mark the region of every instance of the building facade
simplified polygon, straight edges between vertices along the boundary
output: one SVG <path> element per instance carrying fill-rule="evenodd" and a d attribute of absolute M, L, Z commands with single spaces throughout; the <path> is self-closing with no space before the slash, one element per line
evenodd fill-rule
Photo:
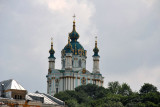
<path fill-rule="evenodd" d="M 34 93 L 28 93 L 27 90 L 22 87 L 23 86 L 19 84 L 16 80 L 10 79 L 9 80 L 5 80 L 0 82 L 0 107 L 65 107 L 65 102 L 61 101 L 61 100 L 54 97 L 50 95 L 44 93 L 40 93 L 37 91 Z"/>
<path fill-rule="evenodd" d="M 103 80 L 104 78 L 100 72 L 99 65 L 99 61 L 100 57 L 98 53 L 99 51 L 98 47 L 97 46 L 97 40 L 95 40 L 95 46 L 93 50 L 94 53 L 92 57 L 93 57 L 93 71 L 91 72 L 86 69 L 86 66 L 87 52 L 83 47 L 78 41 L 79 35 L 76 31 L 75 20 L 73 22 L 73 29 L 71 33 L 69 33 L 67 45 L 62 49 L 61 54 L 61 62 L 62 68 L 60 69 L 55 69 L 55 59 L 56 59 L 54 55 L 55 52 L 53 48 L 53 41 L 51 41 L 51 49 L 49 50 L 50 56 L 48 57 L 49 61 L 49 67 L 47 76 L 47 93 L 51 95 L 53 95 L 61 91 L 69 90 L 73 90 L 77 87 L 81 85 L 85 85 L 91 83 L 91 84 L 95 84 L 99 86 L 103 86 Z"/>
<path fill-rule="evenodd" d="M 19 83 L 16 83 L 18 82 L 12 79 L 8 79 L 10 80 L 5 80 L 0 82 L 0 97 L 9 98 L 18 99 L 22 100 L 23 98 L 24 100 L 27 93 L 27 90 L 22 87 Z"/>

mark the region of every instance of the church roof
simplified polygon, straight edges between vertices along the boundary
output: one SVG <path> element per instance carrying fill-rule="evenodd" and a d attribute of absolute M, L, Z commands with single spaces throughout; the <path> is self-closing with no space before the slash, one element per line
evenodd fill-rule
<path fill-rule="evenodd" d="M 69 33 L 69 35 L 72 41 L 77 41 L 78 37 L 79 39 L 79 35 L 76 31 L 75 26 L 75 21 L 73 21 L 73 29 L 71 33 Z"/>
<path fill-rule="evenodd" d="M 40 101 L 44 104 L 48 104 L 57 105 L 64 105 L 64 102 L 50 95 L 43 93 L 28 93 L 26 96 L 26 100 L 31 100 L 32 102 L 32 100 L 36 101 Z"/>
<path fill-rule="evenodd" d="M 12 79 L 8 79 L 10 80 L 5 80 L 0 82 L 0 90 L 2 90 L 2 85 L 4 85 L 3 89 L 4 87 L 4 90 L 12 89 L 21 90 L 26 90 L 18 83 L 16 83 L 18 82 Z"/>
<path fill-rule="evenodd" d="M 69 44 L 66 45 L 62 51 L 62 55 L 63 55 L 68 52 L 68 50 L 72 53 L 74 54 L 72 55 L 79 55 L 86 56 L 86 52 L 87 52 L 83 47 L 77 40 L 79 38 L 79 34 L 76 32 L 75 27 L 75 20 L 73 23 L 73 29 L 71 33 L 69 35 L 70 40 L 71 38 L 71 43 L 70 41 L 71 48 L 68 48 Z"/>

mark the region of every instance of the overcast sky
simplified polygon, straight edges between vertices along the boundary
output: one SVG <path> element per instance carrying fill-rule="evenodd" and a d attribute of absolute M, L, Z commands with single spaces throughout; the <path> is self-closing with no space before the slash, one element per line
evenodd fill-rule
<path fill-rule="evenodd" d="M 68 33 L 72 31 L 73 17 L 74 12 L 76 15 L 76 27 L 77 31 L 80 35 L 79 41 L 87 51 L 87 69 L 92 72 L 92 66 L 93 62 L 92 59 L 95 36 L 98 36 L 98 46 L 100 50 L 100 71 L 105 78 L 104 81 L 104 86 L 107 87 L 109 81 L 118 81 L 121 83 L 125 82 L 129 84 L 134 91 L 138 91 L 144 83 L 150 83 L 156 86 L 160 91 L 160 14 L 160 0 L 0 0 L 0 81 L 10 79 L 14 79 L 30 92 L 34 92 L 37 90 L 41 92 L 46 92 L 46 76 L 48 72 L 48 60 L 50 45 L 50 38 L 53 37 L 56 61 L 56 69 L 61 69 L 61 51 L 67 43 Z"/>

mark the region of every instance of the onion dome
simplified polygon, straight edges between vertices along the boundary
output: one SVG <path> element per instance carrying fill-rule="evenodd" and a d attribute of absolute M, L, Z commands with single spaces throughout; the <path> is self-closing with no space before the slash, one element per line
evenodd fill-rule
<path fill-rule="evenodd" d="M 49 50 L 50 56 L 47 58 L 55 58 L 54 55 L 55 52 L 53 48 L 53 42 L 51 37 L 51 49 Z"/>
<path fill-rule="evenodd" d="M 63 58 L 65 56 L 65 52 L 66 53 L 71 51 L 73 55 L 78 55 L 87 57 L 86 56 L 87 51 L 85 50 L 84 50 L 83 46 L 76 40 L 79 38 L 79 34 L 76 32 L 75 27 L 75 19 L 73 22 L 73 30 L 70 34 L 69 32 L 69 38 L 70 40 L 71 38 L 71 43 L 69 39 L 68 41 L 68 43 L 61 52 Z"/>
<path fill-rule="evenodd" d="M 98 54 L 99 50 L 97 46 L 97 38 L 96 36 L 95 44 L 95 48 L 93 49 L 94 55 L 92 56 L 100 56 Z"/>
<path fill-rule="evenodd" d="M 71 50 L 72 50 L 72 46 L 70 42 L 70 37 L 68 35 L 68 44 L 66 46 L 66 51 L 64 52 L 68 53 L 72 53 Z"/>
<path fill-rule="evenodd" d="M 76 31 L 75 26 L 75 21 L 73 21 L 73 29 L 71 33 L 69 35 L 71 40 L 73 41 L 77 41 L 78 37 L 79 39 L 79 35 Z"/>

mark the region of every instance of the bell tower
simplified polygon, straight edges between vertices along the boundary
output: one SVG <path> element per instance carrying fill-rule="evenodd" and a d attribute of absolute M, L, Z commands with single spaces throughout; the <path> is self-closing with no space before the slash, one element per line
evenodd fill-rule
<path fill-rule="evenodd" d="M 94 55 L 92 56 L 93 58 L 93 69 L 92 73 L 100 73 L 99 66 L 99 60 L 100 56 L 98 54 L 99 50 L 97 46 L 97 37 L 95 37 L 95 48 L 93 49 Z"/>
<path fill-rule="evenodd" d="M 65 61 L 65 70 L 72 70 L 72 54 L 71 49 L 72 51 L 72 46 L 70 42 L 70 37 L 68 35 L 68 43 L 66 47 L 67 48 L 66 52 Z"/>
<path fill-rule="evenodd" d="M 51 49 L 49 50 L 50 56 L 48 57 L 49 61 L 49 70 L 55 69 L 55 60 L 56 58 L 54 56 L 55 50 L 54 52 L 53 45 L 53 38 L 51 38 Z"/>

